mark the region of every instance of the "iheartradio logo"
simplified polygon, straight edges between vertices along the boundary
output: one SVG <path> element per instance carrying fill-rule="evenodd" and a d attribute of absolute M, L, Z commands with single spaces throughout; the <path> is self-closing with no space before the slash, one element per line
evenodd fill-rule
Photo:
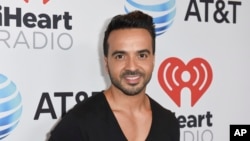
<path fill-rule="evenodd" d="M 48 0 L 42 0 L 43 2 L 43 4 L 46 4 L 50 1 Z M 29 3 L 29 0 L 23 0 L 27 3 Z"/>
<path fill-rule="evenodd" d="M 181 60 L 178 58 L 172 57 L 164 60 L 161 64 L 158 71 L 158 80 L 162 88 L 166 93 L 175 103 L 179 108 L 181 105 L 181 90 L 184 88 L 189 88 L 191 92 L 191 106 L 193 107 L 203 95 L 209 87 L 212 81 L 213 73 L 212 74 L 212 69 L 208 62 L 205 60 L 201 58 L 195 58 L 191 60 L 186 64 Z M 184 73 L 188 74 L 188 78 L 183 78 Z"/>

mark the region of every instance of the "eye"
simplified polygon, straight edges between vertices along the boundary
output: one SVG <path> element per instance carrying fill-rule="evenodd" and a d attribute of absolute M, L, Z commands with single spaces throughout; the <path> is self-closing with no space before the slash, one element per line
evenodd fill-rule
<path fill-rule="evenodd" d="M 124 59 L 126 57 L 122 54 L 117 54 L 116 56 L 115 54 L 115 59 L 120 60 Z"/>
<path fill-rule="evenodd" d="M 140 53 L 138 57 L 140 58 L 138 59 L 146 59 L 148 56 L 148 54 L 144 53 Z"/>

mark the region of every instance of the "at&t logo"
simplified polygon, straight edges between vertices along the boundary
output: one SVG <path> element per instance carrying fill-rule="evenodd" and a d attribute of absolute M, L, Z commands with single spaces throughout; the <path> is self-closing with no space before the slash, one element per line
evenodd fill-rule
<path fill-rule="evenodd" d="M 43 2 L 43 4 L 46 4 L 50 1 L 48 0 L 42 0 Z M 27 3 L 29 3 L 30 0 L 23 0 Z"/>
<path fill-rule="evenodd" d="M 168 58 L 162 62 L 162 63 L 159 68 L 158 73 L 158 80 L 160 84 L 163 89 L 175 103 L 176 105 L 180 107 L 181 105 L 181 90 L 186 87 L 190 89 L 191 93 L 191 106 L 194 106 L 202 96 L 209 87 L 212 81 L 213 73 L 212 74 L 212 69 L 208 62 L 205 60 L 201 58 L 195 58 L 190 61 L 185 65 L 181 59 L 173 57 L 172 58 Z M 183 77 L 184 72 L 185 73 L 189 74 L 189 78 L 183 78 Z"/>
<path fill-rule="evenodd" d="M 124 8 L 126 13 L 136 10 L 139 10 L 144 12 L 152 16 L 156 27 L 156 35 L 160 35 L 166 32 L 173 23 L 175 15 L 176 15 L 176 1 L 174 0 L 162 0 L 162 2 L 161 3 L 153 1 L 143 1 L 137 2 L 140 0 L 126 0 Z"/>
<path fill-rule="evenodd" d="M 22 113 L 22 107 L 21 96 L 15 84 L 5 76 L 1 74 L 0 75 L 0 140 L 4 138 L 10 134 L 12 130 L 16 127 L 18 123 Z"/>

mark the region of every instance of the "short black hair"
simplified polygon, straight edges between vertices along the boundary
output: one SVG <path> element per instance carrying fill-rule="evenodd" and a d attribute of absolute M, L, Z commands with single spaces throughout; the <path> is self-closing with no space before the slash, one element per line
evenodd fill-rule
<path fill-rule="evenodd" d="M 142 28 L 147 30 L 150 34 L 152 38 L 152 50 L 154 55 L 155 53 L 155 26 L 153 22 L 153 18 L 149 15 L 137 10 L 126 14 L 121 15 L 117 15 L 113 17 L 108 25 L 106 30 L 105 32 L 103 44 L 103 52 L 105 57 L 107 57 L 108 53 L 108 47 L 109 49 L 108 41 L 107 41 L 110 34 L 113 30 L 123 29 L 136 28 Z"/>

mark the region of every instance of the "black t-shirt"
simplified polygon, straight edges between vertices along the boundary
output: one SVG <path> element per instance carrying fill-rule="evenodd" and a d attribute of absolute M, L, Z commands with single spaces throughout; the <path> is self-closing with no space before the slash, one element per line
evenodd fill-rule
<path fill-rule="evenodd" d="M 48 141 L 127 141 L 127 140 L 120 127 L 102 91 L 101 93 L 95 95 L 91 97 L 85 101 L 77 105 L 66 114 L 56 126 L 51 133 L 51 136 Z M 180 135 L 179 124 L 174 114 L 170 111 L 164 108 L 151 98 L 149 96 L 152 112 L 152 123 L 150 131 L 147 137 L 146 141 L 179 141 Z"/>

